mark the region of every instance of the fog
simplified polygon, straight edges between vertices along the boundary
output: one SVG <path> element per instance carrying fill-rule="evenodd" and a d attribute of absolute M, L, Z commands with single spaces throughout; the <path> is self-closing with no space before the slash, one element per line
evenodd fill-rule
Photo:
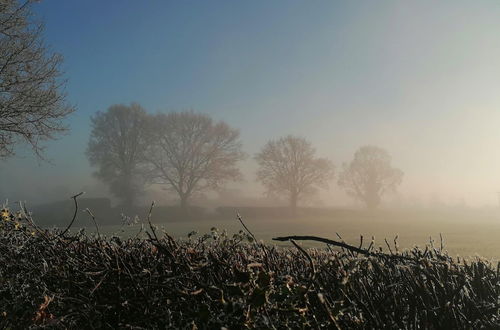
<path fill-rule="evenodd" d="M 77 109 L 67 120 L 70 130 L 58 140 L 44 142 L 46 160 L 37 159 L 26 145 L 16 145 L 16 155 L 0 162 L 0 198 L 11 203 L 22 200 L 34 205 L 68 199 L 83 190 L 86 198 L 112 197 L 107 185 L 96 178 L 85 154 L 91 131 L 91 116 L 115 104 L 139 103 L 148 113 L 194 110 L 239 130 L 242 149 L 249 157 L 237 164 L 243 175 L 243 181 L 226 183 L 220 191 L 211 191 L 193 197 L 192 204 L 213 208 L 219 206 L 287 206 L 287 197 L 267 197 L 265 188 L 256 178 L 258 167 L 254 157 L 268 141 L 292 134 L 307 139 L 316 150 L 316 156 L 329 159 L 335 165 L 335 174 L 327 188 L 305 198 L 298 206 L 341 208 L 364 208 L 337 185 L 342 164 L 350 162 L 359 146 L 373 145 L 383 148 L 392 156 L 392 165 L 405 173 L 395 192 L 383 196 L 380 208 L 497 208 L 500 188 L 500 38 L 500 4 L 491 1 L 339 2 L 230 2 L 205 3 L 152 1 L 147 3 L 135 1 L 114 2 L 88 1 L 71 2 L 59 0 L 34 4 L 35 15 L 46 22 L 44 36 L 51 49 L 63 55 L 68 100 Z M 153 199 L 160 205 L 176 205 L 179 199 L 159 184 L 150 184 L 139 198 L 139 204 L 148 205 Z"/>

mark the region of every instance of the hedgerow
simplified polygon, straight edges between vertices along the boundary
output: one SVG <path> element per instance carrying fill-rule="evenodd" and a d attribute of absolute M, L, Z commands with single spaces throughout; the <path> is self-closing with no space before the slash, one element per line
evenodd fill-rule
<path fill-rule="evenodd" d="M 37 227 L 26 212 L 12 213 L 5 208 L 0 215 L 0 329 L 46 328 L 145 329 L 240 329 L 244 328 L 281 329 L 337 328 L 342 329 L 387 329 L 500 328 L 498 309 L 499 281 L 498 269 L 485 260 L 477 258 L 469 262 L 450 258 L 442 248 L 430 247 L 382 254 L 371 246 L 367 249 L 332 248 L 331 244 L 322 249 L 304 249 L 293 240 L 289 249 L 258 243 L 251 234 L 243 231 L 231 236 L 214 228 L 210 234 L 181 240 L 173 238 L 151 225 L 148 230 L 133 238 L 106 237 L 93 233 L 41 229 Z"/>

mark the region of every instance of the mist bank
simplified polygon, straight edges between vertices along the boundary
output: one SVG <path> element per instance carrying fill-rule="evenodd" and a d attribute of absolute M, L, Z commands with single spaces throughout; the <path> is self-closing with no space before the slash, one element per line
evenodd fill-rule
<path fill-rule="evenodd" d="M 198 205 L 189 206 L 188 213 L 176 204 L 167 205 L 163 204 L 156 204 L 151 208 L 152 202 L 126 209 L 112 203 L 111 199 L 103 197 L 99 198 L 91 198 L 79 197 L 76 204 L 71 198 L 27 207 L 36 223 L 44 227 L 66 227 L 70 222 L 77 211 L 73 227 L 94 227 L 92 215 L 99 226 L 135 226 L 145 222 L 151 210 L 151 218 L 154 223 L 190 223 L 194 230 L 200 222 L 210 225 L 223 227 L 229 221 L 236 221 L 237 214 L 250 221 L 256 220 L 270 222 L 279 221 L 281 223 L 301 221 L 307 224 L 310 219 L 325 221 L 329 221 L 333 224 L 340 221 L 354 225 L 367 221 L 384 226 L 390 231 L 390 223 L 421 224 L 425 223 L 431 225 L 437 224 L 452 225 L 457 223 L 474 225 L 480 222 L 500 223 L 500 208 L 494 207 L 475 207 L 443 205 L 436 205 L 424 207 L 405 206 L 387 206 L 374 210 L 353 206 L 299 207 L 295 212 L 283 203 L 265 203 L 251 205 L 247 203 L 227 205 L 217 204 L 215 200 L 204 200 Z M 16 203 L 10 203 L 10 209 L 16 210 Z"/>

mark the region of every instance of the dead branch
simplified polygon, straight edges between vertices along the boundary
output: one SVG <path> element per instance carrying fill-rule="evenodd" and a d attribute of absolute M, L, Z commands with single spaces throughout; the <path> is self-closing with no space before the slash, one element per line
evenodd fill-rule
<path fill-rule="evenodd" d="M 315 241 L 321 242 L 327 244 L 343 248 L 350 251 L 369 256 L 382 257 L 390 258 L 395 259 L 412 260 L 416 261 L 416 259 L 402 255 L 394 254 L 377 253 L 350 245 L 344 242 L 340 242 L 325 238 L 314 236 L 286 236 L 282 237 L 276 237 L 272 240 L 279 241 L 306 240 Z"/>
<path fill-rule="evenodd" d="M 61 237 L 70 229 L 73 224 L 75 220 L 77 215 L 78 207 L 77 198 L 82 195 L 84 194 L 84 192 L 80 192 L 80 193 L 75 195 L 71 197 L 74 201 L 75 207 L 75 209 L 73 217 L 71 221 L 65 230 L 60 234 L 56 237 Z"/>

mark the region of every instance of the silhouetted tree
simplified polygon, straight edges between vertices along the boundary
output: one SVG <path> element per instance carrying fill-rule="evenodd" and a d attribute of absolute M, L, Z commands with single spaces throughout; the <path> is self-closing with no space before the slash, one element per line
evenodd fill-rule
<path fill-rule="evenodd" d="M 66 96 L 62 91 L 66 81 L 59 79 L 61 75 L 60 68 L 62 57 L 58 54 L 49 53 L 42 40 L 43 24 L 33 21 L 30 9 L 32 1 L 26 1 L 22 4 L 15 0 L 1 0 L 0 5 L 0 157 L 6 157 L 14 154 L 14 145 L 18 142 L 24 142 L 29 144 L 38 157 L 42 157 L 43 146 L 39 143 L 45 140 L 54 139 L 57 133 L 61 133 L 67 129 L 61 121 L 68 115 L 75 109 L 66 103 Z"/>
<path fill-rule="evenodd" d="M 111 193 L 121 201 L 123 207 L 128 208 L 134 205 L 139 193 L 143 191 L 146 180 L 146 171 L 144 153 L 148 143 L 147 137 L 148 133 L 147 128 L 148 116 L 143 108 L 136 103 L 129 106 L 123 105 L 113 105 L 105 112 L 99 112 L 91 118 L 92 129 L 86 153 L 91 165 L 99 167 L 94 175 L 105 183 L 109 185 Z"/>
<path fill-rule="evenodd" d="M 287 193 L 291 209 L 295 212 L 300 198 L 307 194 L 314 193 L 318 187 L 322 187 L 327 188 L 329 180 L 333 177 L 334 171 L 334 166 L 329 160 L 322 158 L 315 158 L 315 150 L 308 141 L 303 138 L 292 136 L 288 136 L 274 141 L 269 141 L 255 157 L 256 160 L 260 167 L 257 173 L 258 180 L 263 183 L 269 193 Z"/>
<path fill-rule="evenodd" d="M 401 170 L 391 167 L 391 158 L 388 152 L 381 148 L 374 146 L 363 146 L 357 150 L 352 161 L 348 164 L 343 163 L 343 170 L 340 174 L 338 184 L 345 189 L 349 195 L 365 203 L 368 208 L 375 208 L 380 204 L 382 195 L 389 191 L 395 191 L 398 185 L 402 182 L 403 174 Z"/>
<path fill-rule="evenodd" d="M 190 112 L 186 112 L 163 114 L 157 114 L 151 122 L 152 143 L 148 149 L 146 157 L 152 168 L 153 183 L 165 184 L 168 189 L 178 194 L 182 211 L 187 212 L 189 198 L 195 193 L 218 188 L 227 181 L 241 179 L 241 174 L 236 164 L 246 156 L 241 150 L 241 143 L 239 139 L 239 131 L 230 127 L 224 122 L 214 123 L 209 116 Z"/>

